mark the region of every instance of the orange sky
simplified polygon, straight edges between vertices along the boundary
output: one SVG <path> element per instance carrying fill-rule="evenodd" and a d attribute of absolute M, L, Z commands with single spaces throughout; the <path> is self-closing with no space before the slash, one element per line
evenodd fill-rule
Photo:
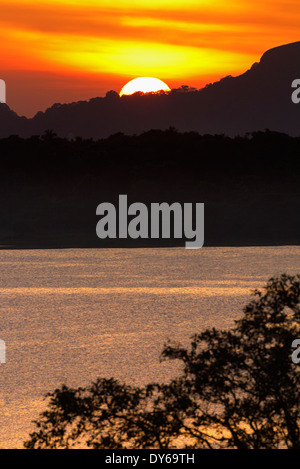
<path fill-rule="evenodd" d="M 229 74 L 236 75 L 245 71 L 269 48 L 300 40 L 300 0 L 157 0 L 84 0 L 0 0 L 1 78 L 5 79 L 7 86 L 7 104 L 20 114 L 32 115 L 56 102 L 69 102 L 104 95 L 110 88 L 119 91 L 126 82 L 139 76 L 152 76 L 162 79 L 172 88 L 185 84 L 199 87 Z"/>

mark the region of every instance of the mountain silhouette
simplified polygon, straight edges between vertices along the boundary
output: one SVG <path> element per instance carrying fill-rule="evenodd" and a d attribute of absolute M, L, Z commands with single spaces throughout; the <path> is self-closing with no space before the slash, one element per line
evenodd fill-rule
<path fill-rule="evenodd" d="M 185 87 L 173 91 L 169 94 L 153 94 L 126 96 L 120 98 L 116 92 L 108 92 L 106 97 L 66 104 L 55 104 L 44 112 L 39 112 L 31 119 L 20 117 L 4 104 L 0 105 L 0 138 L 15 134 L 24 137 L 43 134 L 47 129 L 51 129 L 60 137 L 104 138 L 119 132 L 129 135 L 137 134 L 152 129 L 164 130 L 173 127 L 181 131 L 196 131 L 203 134 L 214 134 L 219 133 L 233 136 L 266 129 L 296 136 L 300 135 L 300 105 L 294 104 L 291 99 L 293 90 L 291 86 L 293 80 L 300 78 L 300 41 L 271 49 L 264 53 L 259 63 L 255 63 L 248 71 L 237 77 L 228 76 L 200 90 L 196 90 Z"/>

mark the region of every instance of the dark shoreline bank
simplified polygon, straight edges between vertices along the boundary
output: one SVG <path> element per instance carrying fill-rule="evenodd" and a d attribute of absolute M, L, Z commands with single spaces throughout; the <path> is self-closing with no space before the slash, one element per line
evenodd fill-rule
<path fill-rule="evenodd" d="M 61 244 L 47 244 L 35 245 L 26 244 L 22 245 L 0 245 L 0 251 L 7 250 L 56 250 L 79 249 L 162 249 L 179 248 L 186 249 L 184 245 L 173 244 L 165 245 L 156 245 L 142 244 L 137 246 L 129 245 L 101 245 L 83 244 L 79 245 Z M 219 244 L 204 244 L 203 248 L 238 248 L 259 247 L 278 247 L 287 246 L 300 247 L 300 243 L 291 242 L 277 243 L 271 243 L 260 243 L 240 243 L 228 244 L 223 243 Z"/>
<path fill-rule="evenodd" d="M 58 138 L 50 132 L 41 137 L 36 136 L 25 140 L 15 136 L 0 140 L 1 171 L 0 178 L 0 243 L 6 249 L 128 248 L 165 247 L 185 246 L 185 239 L 175 239 L 172 230 L 171 239 L 112 239 L 100 240 L 95 233 L 98 221 L 97 208 L 99 204 L 106 202 L 118 207 L 120 194 L 128 196 L 128 206 L 136 202 L 144 204 L 149 209 L 153 203 L 204 204 L 205 246 L 300 245 L 300 239 L 300 156 L 300 139 L 271 131 L 257 132 L 242 138 L 233 139 L 222 135 L 201 135 L 194 133 L 181 134 L 171 129 L 167 131 L 150 131 L 139 136 L 129 137 L 119 134 L 98 142 L 79 139 L 72 141 Z"/>

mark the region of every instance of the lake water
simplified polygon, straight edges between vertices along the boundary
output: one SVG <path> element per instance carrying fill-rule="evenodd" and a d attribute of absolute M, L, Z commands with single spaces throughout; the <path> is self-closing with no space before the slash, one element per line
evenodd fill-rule
<path fill-rule="evenodd" d="M 136 249 L 6 250 L 0 251 L 0 338 L 6 342 L 7 364 L 0 364 L 0 448 L 20 448 L 32 428 L 31 422 L 45 406 L 43 395 L 64 383 L 74 386 L 85 385 L 99 377 L 115 377 L 132 384 L 167 380 L 178 372 L 175 364 L 159 363 L 159 355 L 164 343 L 169 339 L 186 344 L 192 334 L 210 326 L 229 328 L 242 314 L 242 309 L 249 299 L 251 289 L 263 286 L 270 277 L 284 273 L 300 273 L 300 247 L 205 248 L 199 250 L 171 249 Z"/>

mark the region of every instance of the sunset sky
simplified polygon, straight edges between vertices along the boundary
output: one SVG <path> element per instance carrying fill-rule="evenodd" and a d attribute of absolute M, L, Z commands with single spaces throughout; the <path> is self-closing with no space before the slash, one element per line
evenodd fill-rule
<path fill-rule="evenodd" d="M 56 102 L 70 102 L 104 95 L 109 89 L 119 91 L 126 82 L 139 76 L 152 76 L 163 80 L 172 88 L 185 84 L 199 88 L 228 74 L 237 75 L 248 69 L 268 48 L 300 40 L 300 0 L 201 0 L 103 0 L 4 0 L 0 0 L 1 71 L 0 76 L 7 83 L 7 104 L 18 113 L 30 116 Z"/>

